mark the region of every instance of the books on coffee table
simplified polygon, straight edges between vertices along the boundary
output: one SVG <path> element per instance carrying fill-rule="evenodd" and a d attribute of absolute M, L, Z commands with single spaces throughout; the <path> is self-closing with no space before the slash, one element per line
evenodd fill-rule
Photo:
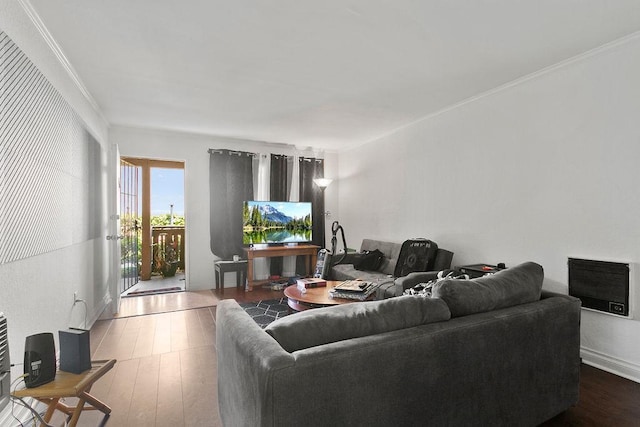
<path fill-rule="evenodd" d="M 378 284 L 374 282 L 358 280 L 346 280 L 339 284 L 329 291 L 330 296 L 337 298 L 352 299 L 362 301 L 368 298 L 377 288 Z"/>
<path fill-rule="evenodd" d="M 301 278 L 296 280 L 297 285 L 299 289 L 306 289 L 320 287 L 326 287 L 326 282 L 324 279 L 318 278 Z"/>

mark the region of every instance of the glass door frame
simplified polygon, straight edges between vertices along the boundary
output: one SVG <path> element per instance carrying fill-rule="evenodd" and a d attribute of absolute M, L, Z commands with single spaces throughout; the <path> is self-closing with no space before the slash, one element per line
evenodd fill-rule
<path fill-rule="evenodd" d="M 124 160 L 141 168 L 141 193 L 139 196 L 142 202 L 141 207 L 142 224 L 141 229 L 142 236 L 141 243 L 141 253 L 142 261 L 140 273 L 140 280 L 145 281 L 151 279 L 153 257 L 151 217 L 151 168 L 185 169 L 185 162 L 143 158 L 123 157 Z"/>

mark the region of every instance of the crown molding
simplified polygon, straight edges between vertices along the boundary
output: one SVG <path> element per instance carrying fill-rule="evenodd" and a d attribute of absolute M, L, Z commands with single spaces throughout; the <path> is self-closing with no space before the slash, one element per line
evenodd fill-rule
<path fill-rule="evenodd" d="M 108 125 L 108 122 L 104 116 L 98 104 L 86 87 L 73 67 L 61 48 L 55 40 L 38 14 L 28 0 L 18 0 L 18 4 L 22 7 L 26 14 L 55 56 L 73 83 L 98 115 L 103 122 Z"/>
<path fill-rule="evenodd" d="M 619 47 L 635 41 L 640 38 L 640 30 L 627 35 L 586 51 L 543 68 L 473 96 L 467 98 L 409 122 L 383 133 L 372 139 L 353 144 L 345 148 L 343 151 L 354 149 L 364 145 L 387 137 L 419 123 L 424 122 L 458 108 L 507 90 L 511 88 L 539 78 L 557 70 L 562 69 L 573 64 L 578 63 L 607 52 Z"/>

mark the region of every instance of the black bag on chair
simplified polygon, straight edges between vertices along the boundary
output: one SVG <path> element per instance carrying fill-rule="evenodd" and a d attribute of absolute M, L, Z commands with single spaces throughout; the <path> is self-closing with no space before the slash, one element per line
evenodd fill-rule
<path fill-rule="evenodd" d="M 380 267 L 384 259 L 384 254 L 380 250 L 376 249 L 372 251 L 363 251 L 354 262 L 354 268 L 358 270 L 371 271 L 377 271 Z"/>
<path fill-rule="evenodd" d="M 433 241 L 426 239 L 411 239 L 405 241 L 401 247 L 394 273 L 394 277 L 401 277 L 405 276 L 411 272 L 418 271 L 430 271 L 433 267 L 438 249 L 438 245 Z"/>

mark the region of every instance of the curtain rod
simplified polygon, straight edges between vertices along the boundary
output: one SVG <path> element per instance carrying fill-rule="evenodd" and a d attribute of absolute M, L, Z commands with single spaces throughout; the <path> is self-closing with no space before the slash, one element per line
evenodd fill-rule
<path fill-rule="evenodd" d="M 211 154 L 217 153 L 218 154 L 223 154 L 236 155 L 240 156 L 244 155 L 256 157 L 258 154 L 256 153 L 237 151 L 225 149 L 208 149 L 208 153 Z"/>
<path fill-rule="evenodd" d="M 317 162 L 321 162 L 325 159 L 311 158 L 306 158 L 301 156 L 299 157 L 298 157 L 300 161 L 306 161 L 310 162 L 310 161 L 314 160 Z M 290 155 L 273 153 L 269 153 L 273 156 L 278 157 L 292 158 L 292 159 L 296 156 Z"/>
<path fill-rule="evenodd" d="M 301 157 L 298 159 L 301 161 L 308 161 L 306 162 L 317 161 L 315 162 L 320 163 L 324 161 L 324 159 L 315 158 L 311 158 Z"/>
<path fill-rule="evenodd" d="M 237 151 L 226 149 L 208 149 L 208 153 L 211 154 L 215 153 L 220 154 L 239 155 L 237 156 L 245 155 L 250 156 L 257 157 L 261 154 L 256 153 Z M 315 161 L 319 164 L 325 160 L 321 158 L 312 158 L 301 156 L 299 156 L 299 161 L 304 161 L 308 162 Z M 284 154 L 279 154 L 271 153 L 272 155 L 286 157 L 284 158 L 296 157 Z M 267 153 L 262 155 L 267 156 Z"/>

